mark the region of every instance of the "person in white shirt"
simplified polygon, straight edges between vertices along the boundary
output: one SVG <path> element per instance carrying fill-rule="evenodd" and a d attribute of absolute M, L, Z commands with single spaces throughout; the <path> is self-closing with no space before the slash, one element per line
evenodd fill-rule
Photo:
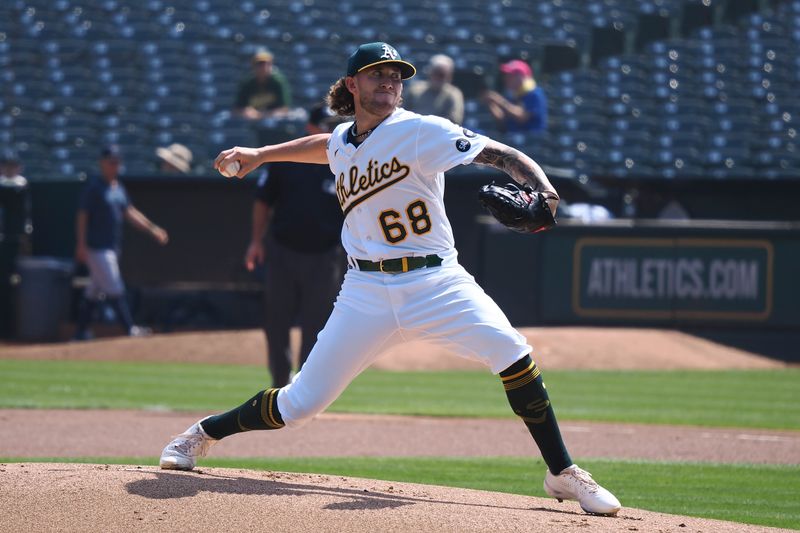
<path fill-rule="evenodd" d="M 264 163 L 282 161 L 328 164 L 336 179 L 337 196 L 345 218 L 341 237 L 350 264 L 332 313 L 301 371 L 284 388 L 263 390 L 236 409 L 200 420 L 165 446 L 159 463 L 164 469 L 190 470 L 217 440 L 242 431 L 300 426 L 328 407 L 355 377 L 387 349 L 420 338 L 481 362 L 500 377 L 512 409 L 525 422 L 548 466 L 543 487 L 554 498 L 577 500 L 586 512 L 614 516 L 620 508 L 619 501 L 570 460 L 539 370 L 531 358 L 532 347 L 511 325 L 497 305 L 458 263 L 451 227 L 444 210 L 444 172 L 457 165 L 475 163 L 493 166 L 544 195 L 554 214 L 560 198 L 539 165 L 523 153 L 435 116 L 422 116 L 399 107 L 404 81 L 414 75 L 416 69 L 386 42 L 362 44 L 349 58 L 346 74 L 331 87 L 327 102 L 336 114 L 355 117 L 328 134 L 312 135 L 284 143 L 256 148 L 235 147 L 219 153 L 214 167 L 229 173 L 229 165 L 238 162 L 240 178 Z"/>
<path fill-rule="evenodd" d="M 442 54 L 435 54 L 430 59 L 426 71 L 428 80 L 420 81 L 411 84 L 404 98 L 404 107 L 411 111 L 424 115 L 436 115 L 447 119 L 456 124 L 462 124 L 464 116 L 464 97 L 462 91 L 452 83 L 454 72 L 454 61 L 449 56 Z"/>
<path fill-rule="evenodd" d="M 0 152 L 0 185 L 11 187 L 25 187 L 28 181 L 21 175 L 22 169 L 22 164 L 16 152 L 10 149 L 7 149 Z"/>

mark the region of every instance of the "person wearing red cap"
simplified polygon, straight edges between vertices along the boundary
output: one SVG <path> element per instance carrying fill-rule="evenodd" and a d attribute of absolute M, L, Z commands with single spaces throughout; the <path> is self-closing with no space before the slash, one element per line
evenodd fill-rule
<path fill-rule="evenodd" d="M 506 95 L 490 90 L 484 92 L 483 99 L 502 130 L 509 132 L 544 132 L 547 127 L 547 103 L 544 91 L 537 85 L 530 67 L 525 61 L 515 59 L 501 65 L 500 70 L 503 74 Z"/>

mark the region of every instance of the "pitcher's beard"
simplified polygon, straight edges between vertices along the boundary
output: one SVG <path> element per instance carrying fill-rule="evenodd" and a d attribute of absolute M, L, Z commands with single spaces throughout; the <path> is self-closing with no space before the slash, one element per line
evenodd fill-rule
<path fill-rule="evenodd" d="M 381 117 L 385 117 L 392 113 L 400 104 L 402 101 L 400 98 L 396 98 L 391 104 L 386 101 L 377 102 L 374 98 L 370 98 L 365 95 L 361 95 L 359 99 L 359 103 L 364 110 L 373 115 Z"/>

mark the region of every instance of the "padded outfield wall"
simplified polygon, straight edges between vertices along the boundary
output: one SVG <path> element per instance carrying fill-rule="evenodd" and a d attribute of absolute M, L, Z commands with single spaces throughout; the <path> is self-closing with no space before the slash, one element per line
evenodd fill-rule
<path fill-rule="evenodd" d="M 688 326 L 713 326 L 791 328 L 800 326 L 800 223 L 757 223 L 700 221 L 684 223 L 621 220 L 591 225 L 563 222 L 556 231 L 533 237 L 516 235 L 484 218 L 483 263 L 480 272 L 484 285 L 517 324 L 592 324 Z"/>
<path fill-rule="evenodd" d="M 677 326 L 710 325 L 763 328 L 800 328 L 800 222 L 694 220 L 685 224 L 642 220 L 616 220 L 608 223 L 587 225 L 562 219 L 557 230 L 534 236 L 519 236 L 493 224 L 482 212 L 475 193 L 480 184 L 502 177 L 489 173 L 463 173 L 447 178 L 446 202 L 462 264 L 477 278 L 517 325 L 558 324 L 623 324 Z M 133 293 L 145 294 L 143 301 L 155 313 L 144 317 L 170 314 L 168 299 L 176 295 L 206 294 L 205 324 L 218 319 L 226 328 L 259 324 L 258 276 L 245 271 L 241 261 L 248 241 L 254 182 L 211 178 L 151 178 L 125 180 L 134 204 L 170 232 L 170 244 L 162 248 L 137 231 L 127 229 L 121 269 Z M 74 215 L 80 186 L 79 182 L 36 182 L 30 185 L 33 209 L 33 254 L 43 256 L 71 257 L 74 249 Z M 729 199 L 732 211 L 748 188 L 744 182 L 728 183 L 698 183 L 694 194 L 700 196 L 704 187 L 715 197 L 715 209 L 722 212 Z M 761 205 L 784 206 L 800 196 L 800 183 L 787 182 L 748 187 L 759 192 Z M 552 178 L 565 200 L 590 201 L 586 191 L 573 180 Z M 243 324 L 240 309 L 247 309 L 248 322 Z M 680 183 L 681 190 L 692 191 L 688 183 Z M 613 189 L 605 201 L 615 202 Z M 644 192 L 647 183 L 637 184 Z"/>

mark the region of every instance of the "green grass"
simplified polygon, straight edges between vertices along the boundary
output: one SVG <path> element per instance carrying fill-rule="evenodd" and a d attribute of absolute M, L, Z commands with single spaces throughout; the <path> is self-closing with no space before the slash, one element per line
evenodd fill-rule
<path fill-rule="evenodd" d="M 545 382 L 559 419 L 734 427 L 800 429 L 800 369 L 774 371 L 737 371 L 715 372 L 693 371 L 552 371 L 544 373 Z M 368 405 L 368 412 L 491 417 L 514 417 L 494 376 L 472 372 L 412 373 L 372 372 L 356 380 L 332 407 L 337 410 L 348 412 L 363 412 Z"/>
<path fill-rule="evenodd" d="M 545 371 L 546 382 L 560 419 L 800 430 L 800 368 L 771 371 Z M 217 411 L 234 407 L 270 383 L 263 368 L 222 365 L 0 360 L 0 408 L 65 408 L 154 409 Z M 581 461 L 628 506 L 666 512 L 756 524 L 800 529 L 800 466 L 731 465 L 610 461 Z M 541 496 L 542 461 L 529 458 L 394 458 L 212 459 L 202 464 L 214 466 L 323 473 L 454 486 Z M 358 378 L 332 407 L 330 411 L 419 415 L 513 418 L 497 378 L 486 372 L 392 372 L 368 371 Z M 86 458 L 87 462 L 155 464 L 155 458 Z M 0 460 L 30 462 L 20 458 Z"/>
<path fill-rule="evenodd" d="M 800 491 L 800 465 L 784 466 L 591 460 L 584 460 L 579 463 L 617 495 L 624 506 L 661 512 L 777 527 L 800 529 L 800 507 L 796 498 Z M 544 497 L 541 483 L 545 467 L 540 459 L 503 457 L 495 458 L 357 458 L 274 458 L 264 459 L 216 458 L 203 460 L 201 466 L 316 473 L 431 484 L 514 493 Z M 85 458 L 66 460 L 72 462 L 156 465 L 156 458 Z M 33 462 L 26 458 L 0 458 L 0 462 Z M 65 459 L 50 459 L 61 463 Z"/>
<path fill-rule="evenodd" d="M 545 379 L 560 420 L 577 420 L 776 429 L 800 429 L 800 369 L 747 371 L 545 371 Z M 153 409 L 199 411 L 221 411 L 237 406 L 270 383 L 266 371 L 258 367 L 192 364 L 128 363 L 108 362 L 0 360 L 0 408 L 74 408 Z M 513 418 L 497 378 L 486 372 L 386 372 L 370 370 L 361 375 L 332 406 L 329 411 L 415 415 Z"/>

